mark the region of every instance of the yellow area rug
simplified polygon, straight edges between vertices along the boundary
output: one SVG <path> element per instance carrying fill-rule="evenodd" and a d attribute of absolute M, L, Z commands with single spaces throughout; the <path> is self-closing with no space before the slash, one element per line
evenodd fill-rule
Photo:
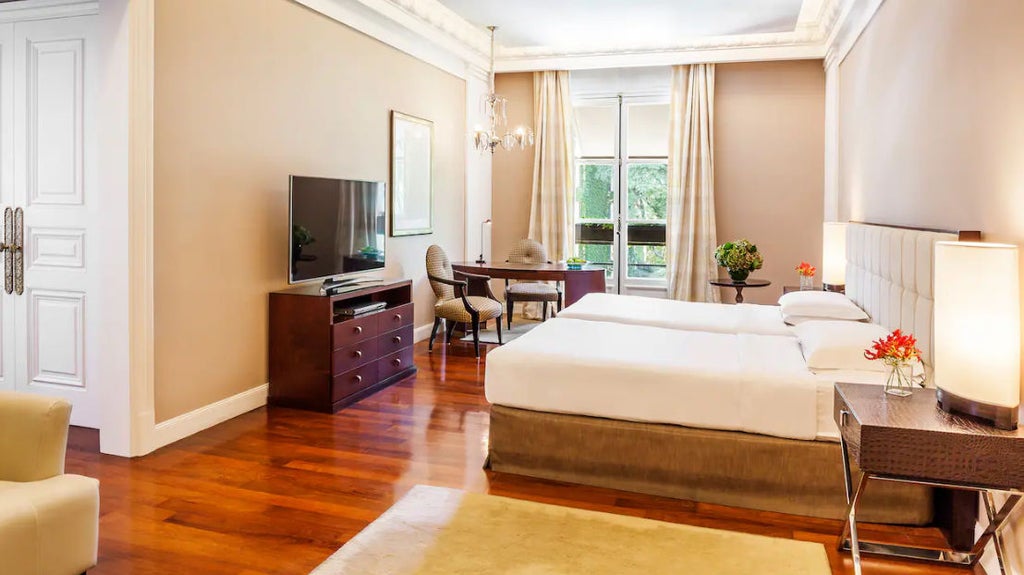
<path fill-rule="evenodd" d="M 312 575 L 566 575 L 570 574 L 603 575 L 639 574 L 644 575 L 829 575 L 831 570 L 822 544 L 766 537 L 576 509 L 434 487 L 418 486 L 317 568 Z"/>

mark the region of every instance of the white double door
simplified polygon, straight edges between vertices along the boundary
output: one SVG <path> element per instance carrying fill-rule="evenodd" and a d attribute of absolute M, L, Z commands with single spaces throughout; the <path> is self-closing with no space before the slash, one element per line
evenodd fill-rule
<path fill-rule="evenodd" d="M 0 215 L 9 207 L 24 224 L 11 235 L 17 240 L 4 255 L 5 278 L 0 295 L 0 389 L 67 398 L 73 404 L 72 424 L 99 428 L 101 406 L 100 383 L 90 379 L 102 339 L 96 304 L 102 279 L 99 275 L 101 256 L 95 249 L 101 218 L 97 186 L 96 94 L 99 63 L 95 16 L 87 16 L 0 24 Z"/>

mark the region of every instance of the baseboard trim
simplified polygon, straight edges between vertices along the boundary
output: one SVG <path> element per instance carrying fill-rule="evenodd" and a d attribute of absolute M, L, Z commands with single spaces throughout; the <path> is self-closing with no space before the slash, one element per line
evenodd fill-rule
<path fill-rule="evenodd" d="M 428 339 L 433 326 L 433 323 L 416 327 L 414 330 L 414 342 L 418 342 L 423 341 Z"/>
<path fill-rule="evenodd" d="M 159 423 L 155 427 L 150 452 L 175 442 L 257 408 L 266 405 L 269 385 L 263 384 L 208 405 Z"/>

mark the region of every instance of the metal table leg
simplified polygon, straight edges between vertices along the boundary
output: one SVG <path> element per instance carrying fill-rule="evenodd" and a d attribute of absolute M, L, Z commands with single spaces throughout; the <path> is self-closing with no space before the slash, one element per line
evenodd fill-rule
<path fill-rule="evenodd" d="M 856 517 L 856 505 L 865 489 L 870 476 L 863 472 L 856 490 L 849 499 L 849 503 L 842 531 L 839 540 L 839 550 L 845 550 L 848 541 L 854 565 L 854 569 L 855 575 L 861 575 L 862 571 L 860 549 L 860 545 L 857 532 Z M 849 534 L 849 540 L 847 540 L 847 534 Z"/>
<path fill-rule="evenodd" d="M 991 490 L 981 486 L 956 485 L 938 482 L 916 481 L 892 477 L 871 475 L 863 472 L 856 490 L 850 498 L 848 508 L 839 542 L 839 549 L 843 551 L 850 550 L 853 558 L 855 573 L 861 575 L 861 552 L 897 558 L 912 559 L 964 566 L 973 566 L 979 561 L 989 540 L 993 539 L 1001 573 L 1006 575 L 1005 543 L 1002 539 L 1002 531 L 1008 519 L 1019 505 L 1024 495 L 1020 491 L 999 489 Z M 983 495 L 989 524 L 978 539 L 970 552 L 964 553 L 947 550 L 928 549 L 905 545 L 859 541 L 856 529 L 856 505 L 861 497 L 869 479 L 912 483 L 940 487 L 962 489 L 979 492 Z M 991 494 L 997 491 L 1009 494 L 1007 501 L 997 510 Z"/>

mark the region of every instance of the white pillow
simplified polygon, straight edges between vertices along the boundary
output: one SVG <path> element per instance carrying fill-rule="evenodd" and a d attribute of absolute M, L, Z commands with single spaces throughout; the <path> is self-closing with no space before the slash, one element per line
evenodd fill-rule
<path fill-rule="evenodd" d="M 868 319 L 868 315 L 843 294 L 834 292 L 814 291 L 793 291 L 782 296 L 778 301 L 785 322 L 790 325 L 795 325 L 809 319 L 861 321 Z"/>
<path fill-rule="evenodd" d="M 793 328 L 794 332 L 800 343 L 802 351 L 808 367 L 813 370 L 887 371 L 884 362 L 868 360 L 864 355 L 864 351 L 870 347 L 875 340 L 884 338 L 889 334 L 888 330 L 877 324 L 846 321 L 820 320 L 801 323 Z"/>

